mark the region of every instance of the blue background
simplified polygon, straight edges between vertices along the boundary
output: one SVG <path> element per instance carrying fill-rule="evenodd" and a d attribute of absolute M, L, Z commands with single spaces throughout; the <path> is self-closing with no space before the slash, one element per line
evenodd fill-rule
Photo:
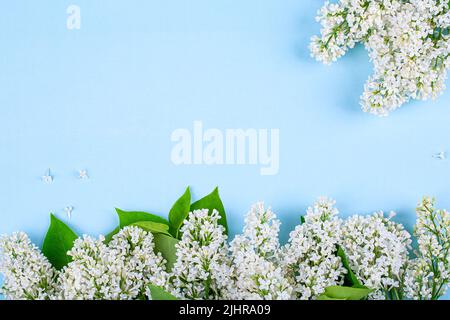
<path fill-rule="evenodd" d="M 324 66 L 310 58 L 308 48 L 309 38 L 320 30 L 314 16 L 323 3 L 316 0 L 248 0 L 242 1 L 220 0 L 111 1 L 91 0 L 55 1 L 20 0 L 0 2 L 0 234 L 21 230 L 28 232 L 37 244 L 41 244 L 52 211 L 67 221 L 64 208 L 70 204 L 75 207 L 70 224 L 80 233 L 96 234 L 109 232 L 117 222 L 113 207 L 129 210 L 139 209 L 165 215 L 173 202 L 190 184 L 195 198 L 200 198 L 218 185 L 228 214 L 233 235 L 242 229 L 244 215 L 252 204 L 260 199 L 271 205 L 282 221 L 283 240 L 299 220 L 299 216 L 320 194 L 334 197 L 342 215 L 369 213 L 379 209 L 398 211 L 397 219 L 411 228 L 415 220 L 414 206 L 422 195 L 436 195 L 440 207 L 450 208 L 449 161 L 433 159 L 432 154 L 449 149 L 450 92 L 446 92 L 436 101 L 409 103 L 386 118 L 380 118 L 361 112 L 358 99 L 371 69 L 367 54 L 360 45 L 331 67 Z M 170 159 L 172 130 L 179 128 L 192 129 L 193 120 L 202 120 L 205 128 L 280 128 L 280 170 L 277 176 L 259 176 L 259 166 L 174 166 Z M 70 31 L 66 27 L 66 10 L 69 4 L 80 5 L 82 19 L 81 30 Z M 40 179 L 50 167 L 55 179 L 53 184 L 44 184 Z M 88 169 L 90 180 L 77 180 L 77 169 Z"/>

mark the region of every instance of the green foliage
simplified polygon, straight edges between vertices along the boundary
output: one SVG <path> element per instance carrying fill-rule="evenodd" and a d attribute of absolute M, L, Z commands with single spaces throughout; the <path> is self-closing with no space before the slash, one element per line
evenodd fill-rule
<path fill-rule="evenodd" d="M 154 234 L 155 251 L 160 252 L 167 262 L 166 266 L 168 271 L 171 271 L 177 259 L 176 250 L 176 245 L 179 241 L 179 240 L 167 235 L 159 233 L 161 234 Z"/>
<path fill-rule="evenodd" d="M 176 245 L 181 237 L 180 230 L 184 222 L 191 211 L 199 209 L 208 209 L 211 211 L 216 208 L 222 218 L 218 222 L 225 227 L 226 231 L 228 230 L 226 216 L 224 207 L 218 192 L 218 188 L 215 188 L 212 193 L 192 204 L 191 203 L 191 195 L 189 186 L 184 193 L 173 205 L 168 216 L 168 220 L 158 216 L 149 213 L 137 211 L 129 212 L 118 209 L 116 209 L 119 219 L 119 226 L 105 237 L 105 242 L 109 243 L 114 235 L 118 233 L 120 229 L 130 225 L 137 226 L 148 232 L 152 232 L 154 236 L 155 248 L 155 252 L 160 252 L 167 261 L 167 268 L 170 272 L 177 258 L 176 253 Z"/>
<path fill-rule="evenodd" d="M 188 187 L 185 192 L 174 204 L 171 209 L 169 213 L 170 232 L 175 238 L 179 238 L 179 231 L 185 219 L 187 218 L 190 211 L 191 195 L 189 187 Z"/>
<path fill-rule="evenodd" d="M 50 216 L 51 222 L 45 238 L 43 243 L 42 252 L 56 269 L 61 270 L 65 266 L 71 261 L 71 257 L 66 254 L 73 246 L 74 242 L 78 237 L 67 225 L 57 218 L 52 214 Z"/>
<path fill-rule="evenodd" d="M 213 191 L 213 192 L 201 199 L 191 205 L 190 211 L 201 209 L 208 209 L 211 211 L 215 209 L 219 212 L 220 217 L 219 224 L 224 226 L 226 235 L 228 232 L 228 228 L 226 215 L 224 207 L 222 202 L 220 198 L 217 186 Z"/>
<path fill-rule="evenodd" d="M 342 247 L 338 246 L 337 253 L 336 251 L 337 256 L 341 258 L 342 263 L 347 272 L 345 276 L 344 283 L 345 286 L 331 286 L 326 288 L 324 293 L 317 299 L 322 300 L 361 300 L 366 298 L 372 291 L 372 290 L 362 285 L 354 273 L 351 269 L 348 259 Z"/>
<path fill-rule="evenodd" d="M 349 261 L 342 247 L 338 246 L 337 255 L 337 256 L 341 258 L 341 261 L 344 267 L 347 271 L 346 276 L 345 274 L 344 284 L 350 287 L 368 289 L 364 286 L 363 286 L 356 276 L 352 270 L 350 266 Z"/>
<path fill-rule="evenodd" d="M 169 222 L 163 218 L 149 213 L 137 211 L 124 211 L 120 209 L 116 208 L 116 211 L 119 218 L 119 226 L 117 227 L 111 232 L 105 236 L 105 243 L 109 243 L 114 235 L 118 233 L 124 227 L 138 223 L 147 222 L 152 222 L 158 224 L 163 224 L 168 226 Z M 148 228 L 150 224 L 147 224 L 147 228 Z M 144 230 L 149 231 L 144 228 Z"/>
<path fill-rule="evenodd" d="M 317 299 L 322 300 L 361 300 L 367 297 L 372 291 L 372 290 L 365 288 L 359 288 L 340 286 L 331 286 L 326 288 L 324 293 Z"/>
<path fill-rule="evenodd" d="M 155 286 L 151 284 L 148 286 L 151 294 L 151 300 L 178 300 L 176 297 L 166 291 L 162 288 L 158 286 Z"/>
<path fill-rule="evenodd" d="M 116 211 L 119 217 L 119 224 L 120 228 L 122 228 L 130 225 L 137 222 L 144 221 L 150 221 L 163 224 L 169 225 L 168 221 L 165 219 L 156 215 L 144 212 L 135 212 L 137 211 L 130 212 L 124 211 L 116 208 Z"/>
<path fill-rule="evenodd" d="M 133 223 L 132 226 L 136 226 L 148 232 L 150 232 L 154 234 L 164 234 L 170 236 L 172 235 L 169 232 L 169 226 L 166 224 L 158 223 L 151 221 L 138 221 L 140 222 Z"/>

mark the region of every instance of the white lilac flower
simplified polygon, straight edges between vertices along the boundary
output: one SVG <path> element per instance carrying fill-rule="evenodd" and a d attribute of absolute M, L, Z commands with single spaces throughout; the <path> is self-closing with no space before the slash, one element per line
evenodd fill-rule
<path fill-rule="evenodd" d="M 343 280 L 346 270 L 343 266 L 340 258 L 336 256 L 337 246 L 340 240 L 340 234 L 341 220 L 337 218 L 338 210 L 334 207 L 335 201 L 322 197 L 315 203 L 313 207 L 308 208 L 304 223 L 296 227 L 290 235 L 289 243 L 284 247 L 282 261 L 294 290 L 295 298 L 305 300 L 310 299 L 314 299 L 324 293 L 326 287 L 343 284 Z"/>
<path fill-rule="evenodd" d="M 410 265 L 406 278 L 406 292 L 409 298 L 422 300 L 437 299 L 446 293 L 450 280 L 450 213 L 445 210 L 435 210 L 435 200 L 430 198 L 424 198 L 419 204 L 416 211 L 418 217 L 414 233 L 418 240 L 419 248 L 417 256 Z"/>
<path fill-rule="evenodd" d="M 251 209 L 247 215 L 245 221 L 245 226 L 242 234 L 235 237 L 231 244 L 231 251 L 234 269 L 234 285 L 229 298 L 237 300 L 258 300 L 262 299 L 273 300 L 283 300 L 290 299 L 292 290 L 279 263 L 280 247 L 278 236 L 280 226 L 280 222 L 276 219 L 276 215 L 269 209 L 265 209 L 263 203 L 257 203 Z"/>
<path fill-rule="evenodd" d="M 78 176 L 79 179 L 84 180 L 89 179 L 89 177 L 88 173 L 86 169 L 82 169 L 78 171 L 79 175 Z"/>
<path fill-rule="evenodd" d="M 42 181 L 47 184 L 49 184 L 53 183 L 54 178 L 53 177 L 49 168 L 46 174 L 42 176 Z"/>
<path fill-rule="evenodd" d="M 225 228 L 218 224 L 220 217 L 219 213 L 215 210 L 211 212 L 207 209 L 191 211 L 181 230 L 182 236 L 180 242 L 176 245 L 177 251 L 177 260 L 174 266 L 170 281 L 173 294 L 182 299 L 221 299 L 226 297 L 231 281 L 232 270 L 230 264 L 228 253 L 227 237 L 225 233 Z"/>
<path fill-rule="evenodd" d="M 65 211 L 67 216 L 69 220 L 71 219 L 74 208 L 73 206 L 68 206 L 64 208 L 64 212 Z"/>
<path fill-rule="evenodd" d="M 3 287 L 0 291 L 7 299 L 18 300 L 43 300 L 50 299 L 55 293 L 55 279 L 58 273 L 51 265 L 47 259 L 31 241 L 25 233 L 21 232 L 0 238 L 0 272 L 4 277 L 4 282 Z"/>
<path fill-rule="evenodd" d="M 394 216 L 393 212 L 389 217 L 384 217 L 383 212 L 377 212 L 370 216 L 363 216 L 355 215 L 346 220 L 342 227 L 342 239 L 341 244 L 349 260 L 350 267 L 362 284 L 374 290 L 369 297 L 372 299 L 401 298 L 402 282 L 407 264 L 408 260 L 408 250 L 411 244 L 410 235 L 401 224 L 398 224 L 390 220 Z"/>
<path fill-rule="evenodd" d="M 444 160 L 448 157 L 447 156 L 445 151 L 440 151 L 439 153 L 435 153 L 433 156 L 433 158 L 440 160 Z"/>
<path fill-rule="evenodd" d="M 167 279 L 167 275 L 165 271 L 165 261 L 160 254 L 154 254 L 153 235 L 137 227 L 126 227 L 113 237 L 109 244 L 104 244 L 104 238 L 94 239 L 88 236 L 77 239 L 68 254 L 72 257 L 72 261 L 63 269 L 59 281 L 62 299 L 79 300 L 117 300 L 144 299 L 147 291 L 147 287 L 150 283 L 160 286 L 165 286 Z"/>
<path fill-rule="evenodd" d="M 436 98 L 445 88 L 444 82 L 447 76 L 447 70 L 450 65 L 450 37 L 449 33 L 450 19 L 449 7 L 447 1 L 425 0 L 341 0 L 337 3 L 326 3 L 320 11 L 317 20 L 322 24 L 321 37 L 313 36 L 310 47 L 312 55 L 318 60 L 328 64 L 335 61 L 349 49 L 359 42 L 364 44 L 374 65 L 374 74 L 366 81 L 365 90 L 361 98 L 362 110 L 379 115 L 386 115 L 411 99 L 423 99 Z"/>

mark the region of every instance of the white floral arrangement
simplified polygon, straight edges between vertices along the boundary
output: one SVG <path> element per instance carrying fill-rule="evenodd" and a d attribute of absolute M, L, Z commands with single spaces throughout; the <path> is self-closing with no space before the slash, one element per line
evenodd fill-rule
<path fill-rule="evenodd" d="M 412 237 L 402 225 L 393 221 L 394 213 L 385 216 L 381 211 L 368 216 L 356 215 L 344 219 L 340 217 L 333 200 L 322 197 L 301 218 L 301 223 L 292 231 L 288 242 L 283 246 L 279 241 L 280 222 L 270 208 L 266 209 L 262 203 L 255 204 L 247 214 L 243 232 L 228 243 L 226 215 L 217 190 L 192 205 L 189 188 L 174 205 L 170 211 L 168 220 L 148 213 L 117 210 L 120 223 L 118 228 L 105 237 L 93 238 L 89 236 L 78 237 L 70 228 L 52 215 L 51 224 L 41 251 L 22 231 L 0 239 L 0 271 L 5 279 L 1 293 L 8 299 L 41 300 L 121 300 L 142 299 L 165 300 L 343 300 L 377 299 L 402 300 L 407 299 L 424 300 L 439 299 L 448 289 L 450 278 L 450 213 L 445 210 L 436 210 L 433 198 L 424 198 L 417 207 L 418 220 L 413 232 L 418 243 L 416 251 L 412 249 Z"/>
<path fill-rule="evenodd" d="M 341 0 L 333 3 L 327 1 L 318 14 L 317 21 L 321 23 L 321 36 L 313 36 L 310 47 L 312 55 L 319 61 L 329 64 L 335 61 L 358 43 L 362 43 L 369 53 L 370 59 L 373 63 L 374 73 L 367 80 L 361 102 L 363 111 L 384 117 L 411 99 L 420 99 L 425 100 L 436 97 L 445 90 L 445 81 L 450 63 L 450 8 L 447 0 Z"/>

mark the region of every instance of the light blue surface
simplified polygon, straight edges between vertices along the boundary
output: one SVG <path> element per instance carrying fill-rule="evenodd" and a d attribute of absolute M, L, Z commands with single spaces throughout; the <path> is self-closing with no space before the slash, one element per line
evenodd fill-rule
<path fill-rule="evenodd" d="M 300 214 L 321 194 L 334 197 L 342 214 L 367 213 L 380 209 L 397 211 L 399 220 L 411 228 L 415 220 L 414 206 L 420 197 L 426 194 L 437 196 L 439 207 L 450 208 L 449 161 L 432 159 L 434 153 L 450 149 L 450 91 L 434 102 L 411 102 L 385 119 L 363 113 L 359 106 L 359 97 L 371 68 L 366 52 L 359 46 L 332 67 L 326 67 L 309 58 L 308 39 L 320 29 L 314 15 L 323 2 L 315 0 L 256 0 L 234 1 L 224 0 L 108 1 L 94 0 L 50 1 L 21 0 L 0 2 L 0 166 L 2 170 L 0 186 L 0 234 L 21 230 L 28 232 L 36 243 L 41 244 L 52 211 L 65 220 L 64 208 L 69 205 L 75 206 L 71 223 L 80 233 L 107 233 L 117 223 L 113 207 L 145 210 L 165 215 L 175 199 L 190 185 L 197 199 L 219 185 L 233 234 L 241 230 L 244 215 L 252 203 L 262 200 L 271 205 L 283 222 L 283 239 L 297 222 Z M 258 168 L 253 166 L 175 166 L 170 162 L 171 132 L 178 128 L 192 128 L 193 120 L 201 120 L 207 128 L 280 128 L 280 170 L 277 176 L 260 176 Z M 81 7 L 82 27 L 78 32 L 66 29 L 66 8 L 71 3 Z M 45 185 L 40 178 L 50 167 L 56 179 L 52 185 Z M 88 169 L 91 178 L 85 182 L 77 179 L 77 169 Z"/>

